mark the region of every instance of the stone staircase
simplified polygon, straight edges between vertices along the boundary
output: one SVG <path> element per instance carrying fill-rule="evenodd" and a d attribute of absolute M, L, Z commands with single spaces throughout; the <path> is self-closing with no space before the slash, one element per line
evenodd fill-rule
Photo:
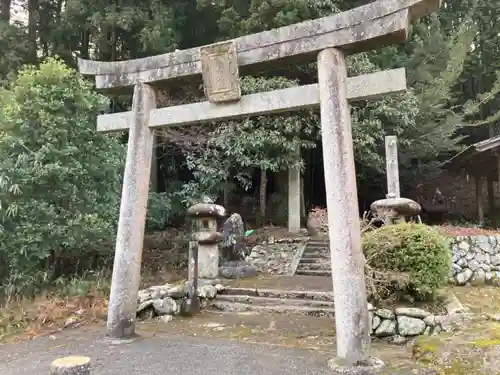
<path fill-rule="evenodd" d="M 330 257 L 329 244 L 328 240 L 313 239 L 308 242 L 295 272 L 295 275 L 320 276 L 331 276 L 331 270 Z"/>
<path fill-rule="evenodd" d="M 270 289 L 242 288 L 229 287 L 217 295 L 216 299 L 212 300 L 210 305 L 212 309 L 227 312 L 246 312 L 251 311 L 259 313 L 279 313 L 296 314 L 314 316 L 334 316 L 333 301 L 333 296 L 331 292 L 313 291 L 293 291 Z"/>

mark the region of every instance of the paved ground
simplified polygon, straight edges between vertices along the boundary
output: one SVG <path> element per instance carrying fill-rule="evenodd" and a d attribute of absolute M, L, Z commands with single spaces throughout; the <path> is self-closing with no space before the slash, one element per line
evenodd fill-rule
<path fill-rule="evenodd" d="M 256 278 L 232 280 L 224 283 L 236 287 L 253 287 L 263 289 L 297 290 L 324 291 L 332 291 L 332 281 L 331 277 L 297 275 L 291 276 L 275 275 L 271 276 L 265 275 L 267 276 L 260 276 Z"/>
<path fill-rule="evenodd" d="M 51 361 L 59 356 L 72 355 L 85 355 L 91 357 L 94 364 L 93 375 L 171 374 L 208 375 L 273 375 L 294 373 L 305 374 L 325 374 L 329 373 L 325 365 L 326 357 L 304 350 L 280 348 L 268 345 L 245 344 L 227 340 L 201 338 L 145 332 L 141 332 L 141 337 L 129 343 L 116 344 L 102 335 L 102 327 L 97 328 L 88 327 L 61 333 L 55 336 L 42 338 L 21 344 L 0 346 L 0 375 L 41 375 L 48 374 Z"/>

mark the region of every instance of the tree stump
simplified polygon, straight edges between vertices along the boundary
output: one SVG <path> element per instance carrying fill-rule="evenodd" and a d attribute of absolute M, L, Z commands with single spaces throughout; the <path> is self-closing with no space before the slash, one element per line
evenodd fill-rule
<path fill-rule="evenodd" d="M 69 356 L 56 359 L 52 362 L 50 371 L 50 375 L 91 375 L 91 361 L 89 357 L 81 356 Z"/>

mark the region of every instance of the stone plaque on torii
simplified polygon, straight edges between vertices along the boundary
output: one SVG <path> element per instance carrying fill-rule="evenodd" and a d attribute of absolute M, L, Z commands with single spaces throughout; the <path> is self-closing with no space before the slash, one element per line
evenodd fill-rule
<path fill-rule="evenodd" d="M 97 130 L 101 132 L 129 131 L 129 136 L 107 324 L 108 334 L 115 337 L 125 337 L 134 334 L 143 241 L 153 144 L 153 130 L 160 127 L 227 120 L 251 116 L 271 114 L 320 106 L 326 193 L 336 322 L 337 356 L 341 363 L 356 365 L 369 363 L 370 325 L 366 296 L 351 126 L 349 101 L 375 99 L 383 95 L 401 93 L 406 89 L 405 70 L 400 68 L 347 78 L 345 55 L 365 51 L 406 40 L 410 21 L 435 11 L 440 7 L 440 0 L 379 0 L 357 8 L 322 18 L 245 36 L 229 41 L 151 57 L 117 62 L 101 62 L 78 59 L 81 74 L 94 75 L 97 89 L 106 92 L 133 90 L 132 111 L 98 116 Z M 318 61 L 318 84 L 241 96 L 239 81 L 240 74 L 292 63 Z M 202 75 L 208 101 L 156 109 L 156 88 L 185 79 L 193 79 Z"/>

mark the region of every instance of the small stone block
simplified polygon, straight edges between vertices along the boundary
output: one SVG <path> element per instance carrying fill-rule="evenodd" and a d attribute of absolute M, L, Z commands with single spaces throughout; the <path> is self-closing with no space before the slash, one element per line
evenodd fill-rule
<path fill-rule="evenodd" d="M 201 47 L 200 52 L 202 67 L 202 72 L 205 94 L 210 102 L 215 103 L 222 103 L 236 101 L 241 98 L 241 90 L 239 80 L 239 72 L 236 48 L 234 41 L 229 41 Z"/>
<path fill-rule="evenodd" d="M 328 367 L 332 370 L 334 375 L 382 375 L 384 370 L 385 366 L 384 362 L 376 358 L 371 358 L 370 363 L 362 365 L 353 365 L 349 363 L 344 359 L 340 358 L 333 358 L 328 361 Z"/>
<path fill-rule="evenodd" d="M 91 361 L 89 357 L 81 356 L 69 356 L 56 359 L 52 362 L 50 371 L 50 375 L 91 375 Z"/>
<path fill-rule="evenodd" d="M 179 313 L 183 316 L 191 316 L 195 315 L 201 311 L 201 305 L 198 296 L 194 296 L 193 298 L 187 297 L 189 298 L 185 299 L 181 305 L 181 313 Z"/>

